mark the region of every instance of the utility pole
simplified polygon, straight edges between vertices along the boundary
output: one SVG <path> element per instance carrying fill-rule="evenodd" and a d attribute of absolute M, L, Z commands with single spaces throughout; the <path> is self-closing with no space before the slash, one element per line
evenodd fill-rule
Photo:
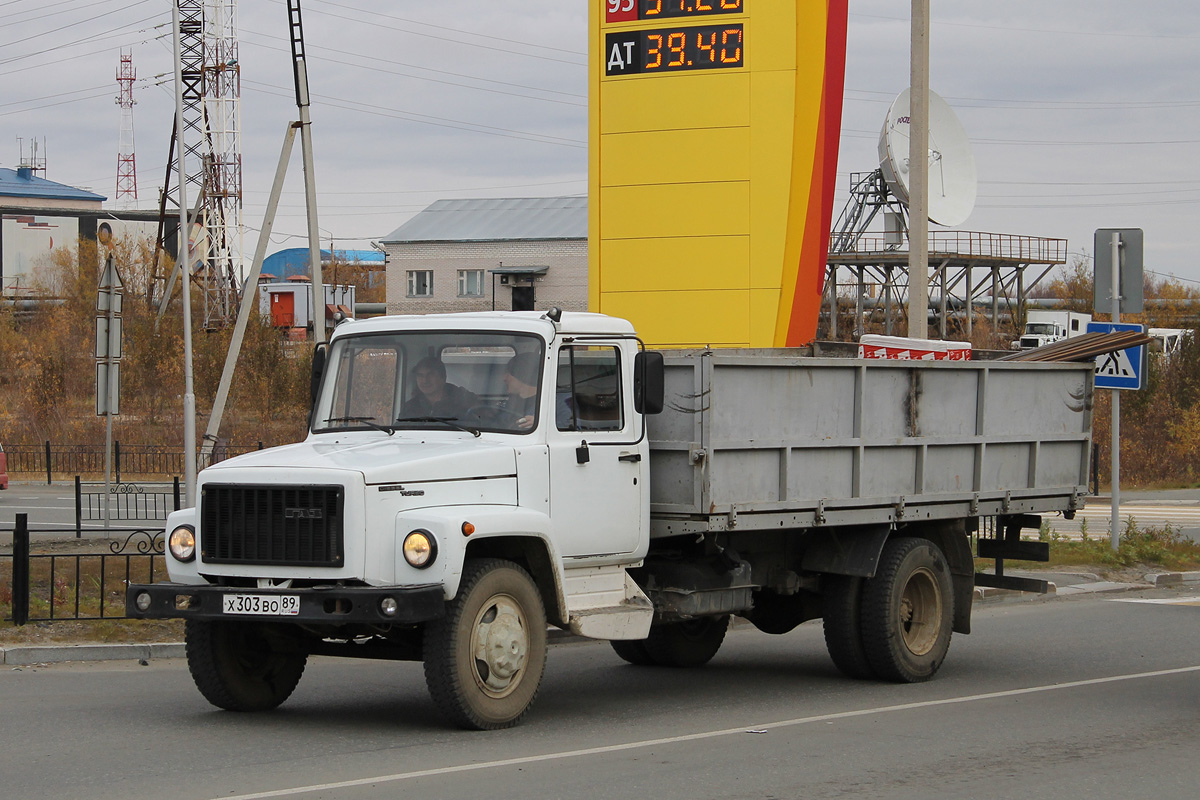
<path fill-rule="evenodd" d="M 300 0 L 288 0 L 290 35 L 293 58 L 295 90 L 299 116 L 303 165 L 304 170 L 312 292 L 312 307 L 313 339 L 315 343 L 325 342 L 325 303 L 322 272 L 311 129 L 309 90 L 307 77 Z"/>
<path fill-rule="evenodd" d="M 909 337 L 928 339 L 928 216 L 929 88 L 929 0 L 912 0 L 911 23 L 909 180 L 909 320 Z"/>

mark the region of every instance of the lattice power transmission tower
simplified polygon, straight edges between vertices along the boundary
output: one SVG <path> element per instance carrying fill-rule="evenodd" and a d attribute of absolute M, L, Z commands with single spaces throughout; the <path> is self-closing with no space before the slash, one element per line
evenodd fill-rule
<path fill-rule="evenodd" d="M 119 92 L 116 102 L 121 108 L 121 122 L 116 180 L 116 201 L 127 206 L 136 206 L 138 196 L 136 168 L 133 108 L 136 102 L 133 97 L 133 84 L 137 75 L 132 64 L 132 53 L 126 54 L 122 52 L 116 76 Z"/>
<path fill-rule="evenodd" d="M 243 230 L 242 219 L 243 194 L 240 131 L 240 67 L 238 63 L 237 0 L 205 0 L 204 51 L 204 102 L 209 142 L 205 187 L 206 227 L 210 255 L 205 287 L 205 328 L 221 327 L 231 323 L 236 316 L 238 295 L 238 274 L 242 261 Z"/>
<path fill-rule="evenodd" d="M 180 37 L 184 138 L 184 165 L 189 197 L 196 200 L 188 215 L 196 224 L 187 238 L 193 251 L 193 271 L 204 294 L 204 326 L 209 329 L 227 326 L 235 317 L 238 297 L 238 272 L 242 259 L 243 237 L 242 213 L 243 199 L 240 134 L 240 67 L 238 63 L 237 0 L 176 0 L 180 14 Z M 177 132 L 173 130 L 164 193 L 160 203 L 159 248 L 165 240 L 166 220 L 179 217 L 178 196 L 171 188 L 178 171 Z M 164 308 L 173 279 L 163 293 Z"/>

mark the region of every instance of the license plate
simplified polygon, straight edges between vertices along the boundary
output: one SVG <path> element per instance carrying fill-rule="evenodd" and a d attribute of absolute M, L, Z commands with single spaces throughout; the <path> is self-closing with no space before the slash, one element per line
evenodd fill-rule
<path fill-rule="evenodd" d="M 223 614 L 245 615 L 289 616 L 298 615 L 300 610 L 300 599 L 298 595 L 224 594 L 223 599 Z"/>

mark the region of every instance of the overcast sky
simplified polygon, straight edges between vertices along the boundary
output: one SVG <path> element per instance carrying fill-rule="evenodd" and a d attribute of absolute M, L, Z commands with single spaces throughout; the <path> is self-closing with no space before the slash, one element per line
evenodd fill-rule
<path fill-rule="evenodd" d="M 931 86 L 953 106 L 972 141 L 980 184 L 976 210 L 960 229 L 1068 239 L 1070 252 L 1090 255 L 1097 227 L 1143 227 L 1148 270 L 1200 282 L 1195 240 L 1200 217 L 1200 4 L 1176 0 L 1133 4 L 1111 0 L 932 1 Z M 433 200 L 450 197 L 513 197 L 587 193 L 587 0 L 522 0 L 506 4 L 467 0 L 303 0 L 323 247 L 360 247 L 387 234 Z M 49 179 L 114 196 L 120 120 L 115 75 L 121 50 L 132 51 L 137 74 L 135 119 L 140 206 L 157 207 L 174 110 L 169 0 L 0 0 L 0 166 L 15 167 L 21 154 L 17 138 L 45 140 Z M 239 0 L 246 255 L 251 255 L 288 120 L 295 119 L 286 6 L 284 0 Z M 878 135 L 890 102 L 908 83 L 909 2 L 850 0 L 849 47 L 836 214 L 845 200 L 850 173 L 874 169 Z M 269 252 L 304 245 L 303 187 L 297 147 Z"/>

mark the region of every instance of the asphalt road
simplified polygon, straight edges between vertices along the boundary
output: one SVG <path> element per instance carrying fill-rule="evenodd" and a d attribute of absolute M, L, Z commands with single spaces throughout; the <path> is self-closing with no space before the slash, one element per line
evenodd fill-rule
<path fill-rule="evenodd" d="M 10 482 L 10 489 L 0 492 L 0 531 L 10 531 L 14 526 L 16 513 L 27 513 L 32 535 L 35 539 L 75 535 L 75 489 L 73 483 L 56 483 L 48 485 L 44 482 L 23 482 Z M 166 520 L 114 520 L 110 523 L 112 527 L 125 528 L 129 527 L 162 528 Z M 105 528 L 103 521 L 86 521 L 81 524 L 86 538 L 99 535 Z M 8 536 L 0 534 L 0 541 L 7 542 Z"/>
<path fill-rule="evenodd" d="M 496 733 L 468 733 L 446 728 L 427 698 L 419 665 L 314 659 L 294 696 L 276 712 L 251 716 L 218 711 L 205 704 L 179 661 L 6 668 L 0 675 L 0 794 L 15 798 L 240 798 L 568 798 L 695 800 L 706 798 L 1063 798 L 1192 797 L 1200 780 L 1200 607 L 1131 601 L 1184 596 L 1158 590 L 1122 596 L 977 606 L 973 635 L 955 637 L 948 659 L 935 681 L 911 686 L 852 681 L 837 674 L 825 653 L 819 624 L 807 624 L 782 637 L 738 627 L 710 666 L 688 671 L 626 666 L 602 643 L 553 647 L 540 697 L 523 726 Z"/>
<path fill-rule="evenodd" d="M 17 513 L 27 513 L 30 526 L 36 531 L 35 538 L 47 538 L 75 532 L 75 501 L 73 484 L 59 483 L 48 485 L 42 482 L 23 481 L 11 484 L 9 491 L 0 492 L 0 531 L 11 530 Z M 1200 490 L 1123 491 L 1120 514 L 1123 525 L 1131 517 L 1138 526 L 1161 526 L 1168 524 L 1196 541 L 1200 541 Z M 1044 520 L 1057 534 L 1077 539 L 1085 529 L 1092 537 L 1107 537 L 1111 518 L 1111 499 L 1106 497 L 1089 497 L 1086 506 L 1078 512 L 1074 520 L 1067 520 L 1059 516 L 1047 515 Z M 162 527 L 164 521 L 113 521 L 115 527 Z M 90 521 L 82 524 L 87 536 L 94 536 L 105 528 L 102 522 Z"/>

